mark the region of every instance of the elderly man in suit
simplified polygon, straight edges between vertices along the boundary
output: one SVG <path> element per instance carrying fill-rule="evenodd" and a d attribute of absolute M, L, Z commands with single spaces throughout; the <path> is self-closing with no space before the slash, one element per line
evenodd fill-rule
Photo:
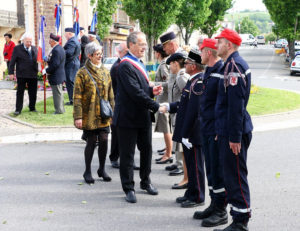
<path fill-rule="evenodd" d="M 37 92 L 37 74 L 38 70 L 37 57 L 37 50 L 35 46 L 32 46 L 32 35 L 28 33 L 23 34 L 23 43 L 15 47 L 12 56 L 9 67 L 9 73 L 11 81 L 14 77 L 14 69 L 16 65 L 16 74 L 18 87 L 17 90 L 16 105 L 16 109 L 14 113 L 16 116 L 20 114 L 22 110 L 23 106 L 24 92 L 27 83 L 28 88 L 29 102 L 29 111 L 36 112 L 35 106 L 36 102 Z"/>
<path fill-rule="evenodd" d="M 45 71 L 48 75 L 48 79 L 52 89 L 54 106 L 55 110 L 54 114 L 62 114 L 65 112 L 64 105 L 64 100 L 63 93 L 62 84 L 65 80 L 65 68 L 64 70 L 65 62 L 65 52 L 63 48 L 59 45 L 59 42 L 60 36 L 57 36 L 51 33 L 50 36 L 49 43 L 52 48 L 52 49 L 49 55 L 49 60 L 47 61 L 48 65 L 48 67 Z"/>
<path fill-rule="evenodd" d="M 74 80 L 77 72 L 80 66 L 79 56 L 81 51 L 81 47 L 79 42 L 77 38 L 75 37 L 74 30 L 73 28 L 66 28 L 65 31 L 65 38 L 68 40 L 64 47 L 65 52 L 66 56 L 65 68 L 66 80 L 66 85 L 68 93 L 69 98 L 69 102 L 66 103 L 66 105 L 73 105 L 73 96 Z"/>
<path fill-rule="evenodd" d="M 118 82 L 118 90 L 113 120 L 113 122 L 117 128 L 120 156 L 120 174 L 122 187 L 126 195 L 126 201 L 132 203 L 136 203 L 136 198 L 134 188 L 133 168 L 135 147 L 137 146 L 140 152 L 140 176 L 141 180 L 140 185 L 141 189 L 146 190 L 149 195 L 158 195 L 157 189 L 151 184 L 150 175 L 151 170 L 152 150 L 151 112 L 155 112 L 159 110 L 159 104 L 153 100 L 154 95 L 159 95 L 162 91 L 162 86 L 149 87 L 149 78 L 145 67 L 141 59 L 144 55 L 147 47 L 146 38 L 145 34 L 141 32 L 132 32 L 127 38 L 127 44 L 129 51 L 123 58 L 120 63 L 118 71 L 119 75 Z"/>

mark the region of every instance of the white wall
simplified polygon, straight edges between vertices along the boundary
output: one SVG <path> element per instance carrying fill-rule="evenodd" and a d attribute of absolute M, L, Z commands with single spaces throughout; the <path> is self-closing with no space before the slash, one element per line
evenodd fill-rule
<path fill-rule="evenodd" d="M 17 0 L 0 0 L 0 10 L 10 11 L 17 12 Z"/>

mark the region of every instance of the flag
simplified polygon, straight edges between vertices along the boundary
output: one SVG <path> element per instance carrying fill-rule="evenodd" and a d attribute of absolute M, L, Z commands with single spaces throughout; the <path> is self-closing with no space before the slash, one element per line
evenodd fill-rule
<path fill-rule="evenodd" d="M 93 16 L 93 18 L 91 24 L 90 30 L 91 32 L 95 32 L 95 28 L 97 24 L 97 13 L 95 12 Z"/>
<path fill-rule="evenodd" d="M 77 36 L 79 40 L 80 38 L 80 33 L 79 18 L 79 12 L 77 7 L 74 7 L 74 23 L 73 27 L 75 32 L 76 38 Z"/>
<path fill-rule="evenodd" d="M 37 61 L 38 61 L 40 65 L 39 66 L 40 71 L 42 71 L 44 67 L 43 66 L 43 61 L 47 59 L 46 55 L 45 54 L 45 45 L 44 28 L 46 27 L 45 16 L 41 15 L 41 19 L 39 31 L 39 35 L 38 52 Z"/>
<path fill-rule="evenodd" d="M 54 16 L 55 20 L 56 34 L 58 34 L 60 25 L 61 12 L 62 14 L 61 9 L 61 4 L 57 5 L 56 3 L 55 5 L 55 9 Z"/>

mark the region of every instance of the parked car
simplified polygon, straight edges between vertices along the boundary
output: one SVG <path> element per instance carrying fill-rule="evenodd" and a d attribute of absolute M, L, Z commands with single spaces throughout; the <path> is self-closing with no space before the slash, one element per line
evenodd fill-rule
<path fill-rule="evenodd" d="M 292 62 L 290 68 L 290 74 L 291 76 L 297 73 L 300 73 L 300 55 L 297 55 L 293 61 Z"/>
<path fill-rule="evenodd" d="M 288 43 L 286 39 L 280 39 L 276 41 L 274 45 L 275 48 L 284 48 L 288 46 Z"/>
<path fill-rule="evenodd" d="M 103 61 L 103 66 L 109 70 L 109 72 L 113 64 L 117 61 L 118 57 L 107 57 L 109 58 L 105 58 Z"/>
<path fill-rule="evenodd" d="M 257 43 L 258 44 L 266 45 L 265 44 L 265 37 L 262 35 L 260 35 L 256 37 Z"/>
<path fill-rule="evenodd" d="M 242 46 L 243 44 L 246 45 L 254 45 L 256 44 L 256 40 L 254 36 L 251 34 L 240 34 L 240 36 L 242 39 Z"/>

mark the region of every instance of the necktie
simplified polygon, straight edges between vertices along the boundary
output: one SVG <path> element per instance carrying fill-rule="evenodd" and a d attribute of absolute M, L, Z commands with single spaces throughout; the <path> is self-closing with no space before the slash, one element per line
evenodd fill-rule
<path fill-rule="evenodd" d="M 26 48 L 28 55 L 29 53 L 30 59 L 32 59 L 32 55 L 30 50 L 28 49 L 30 48 Z"/>

